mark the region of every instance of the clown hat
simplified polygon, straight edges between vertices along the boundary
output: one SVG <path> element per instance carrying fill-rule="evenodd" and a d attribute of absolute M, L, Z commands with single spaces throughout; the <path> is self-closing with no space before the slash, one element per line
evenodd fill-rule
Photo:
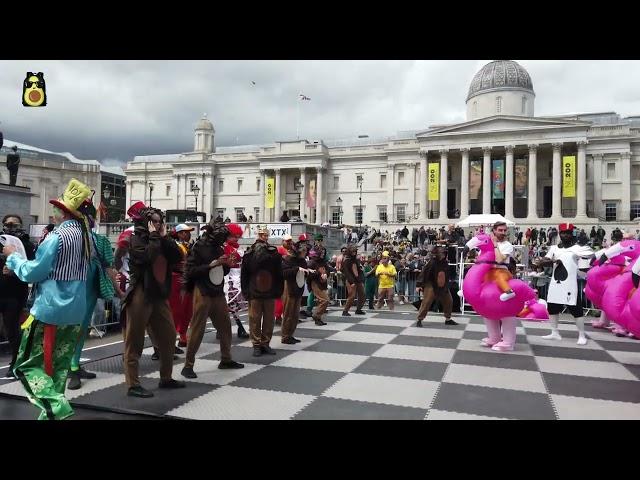
<path fill-rule="evenodd" d="M 257 228 L 257 233 L 260 234 L 269 234 L 269 229 L 267 225 L 258 225 Z"/>
<path fill-rule="evenodd" d="M 298 241 L 300 242 L 304 242 L 309 240 L 309 237 L 307 235 L 303 233 L 298 237 Z"/>
<path fill-rule="evenodd" d="M 229 230 L 229 235 L 231 236 L 240 238 L 243 234 L 243 229 L 240 225 L 232 223 L 227 225 L 227 229 Z"/>
<path fill-rule="evenodd" d="M 130 219 L 134 221 L 139 220 L 141 219 L 140 212 L 142 209 L 146 208 L 146 205 L 141 201 L 139 201 L 132 205 L 131 205 L 127 211 L 127 215 Z"/>
<path fill-rule="evenodd" d="M 85 200 L 91 196 L 92 192 L 88 186 L 76 179 L 72 179 L 67 186 L 60 199 L 54 199 L 49 201 L 49 203 L 69 214 L 70 214 L 77 218 L 81 218 L 82 214 L 79 210 Z"/>

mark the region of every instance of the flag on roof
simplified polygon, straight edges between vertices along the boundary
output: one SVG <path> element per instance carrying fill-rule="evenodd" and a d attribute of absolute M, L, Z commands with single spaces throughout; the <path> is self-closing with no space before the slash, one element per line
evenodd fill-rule
<path fill-rule="evenodd" d="M 305 101 L 309 101 L 312 100 L 308 97 L 302 94 L 300 94 L 299 97 L 300 100 L 304 101 L 307 100 Z"/>

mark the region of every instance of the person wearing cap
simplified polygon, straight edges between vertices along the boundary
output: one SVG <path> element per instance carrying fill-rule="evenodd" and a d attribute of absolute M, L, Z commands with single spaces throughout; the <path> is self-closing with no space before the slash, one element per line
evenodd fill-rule
<path fill-rule="evenodd" d="M 283 295 L 284 281 L 282 274 L 282 259 L 276 248 L 268 243 L 269 231 L 267 225 L 260 225 L 258 229 L 258 237 L 256 241 L 244 255 L 241 270 L 241 285 L 242 291 L 249 303 L 250 334 L 253 347 L 253 356 L 259 357 L 264 354 L 274 355 L 277 353 L 269 346 L 273 333 L 275 300 Z"/>
<path fill-rule="evenodd" d="M 308 268 L 306 260 L 307 248 L 307 242 L 297 242 L 283 259 L 282 266 L 282 272 L 284 280 L 284 284 L 283 303 L 284 307 L 281 334 L 281 343 L 286 344 L 295 344 L 301 342 L 292 335 L 294 335 L 299 319 L 301 301 L 307 275 L 313 271 Z"/>
<path fill-rule="evenodd" d="M 576 245 L 573 233 L 574 224 L 561 223 L 559 227 L 560 244 L 552 245 L 545 257 L 539 259 L 537 265 L 542 267 L 553 265 L 552 279 L 548 289 L 547 300 L 547 308 L 550 316 L 551 334 L 541 337 L 547 340 L 562 340 L 558 328 L 559 314 L 566 308 L 574 317 L 579 334 L 577 345 L 586 345 L 587 341 L 584 327 L 583 312 L 582 306 L 577 304 L 578 296 L 578 284 L 577 280 L 579 270 L 578 263 L 580 259 L 588 259 L 594 256 L 593 250 L 587 246 Z"/>
<path fill-rule="evenodd" d="M 232 256 L 224 254 L 224 245 L 231 235 L 228 226 L 212 221 L 210 225 L 205 228 L 205 232 L 197 241 L 188 255 L 184 274 L 185 290 L 193 293 L 193 313 L 189 330 L 185 363 L 180 375 L 189 378 L 198 378 L 193 369 L 198 351 L 204 336 L 207 318 L 210 318 L 219 335 L 221 356 L 221 360 L 218 369 L 242 369 L 244 365 L 232 360 L 231 353 L 232 330 L 224 290 L 224 277 L 230 273 L 231 267 L 236 260 Z"/>
<path fill-rule="evenodd" d="M 383 251 L 380 262 L 376 268 L 375 274 L 378 279 L 378 300 L 376 306 L 380 310 L 386 298 L 389 310 L 394 310 L 394 285 L 397 274 L 396 268 L 390 261 L 390 255 L 388 251 Z"/>
<path fill-rule="evenodd" d="M 240 286 L 240 270 L 243 252 L 240 248 L 238 240 L 243 234 L 243 229 L 239 224 L 232 224 L 227 225 L 229 235 L 224 245 L 224 254 L 232 260 L 230 268 L 229 274 L 225 276 L 225 289 L 227 297 L 227 305 L 229 312 L 236 324 L 237 328 L 237 338 L 250 338 L 238 316 L 240 308 L 240 304 L 243 298 Z"/>
<path fill-rule="evenodd" d="M 326 312 L 329 304 L 328 287 L 328 282 L 329 266 L 315 249 L 309 251 L 309 260 L 308 265 L 310 270 L 307 279 L 307 286 L 310 292 L 312 292 L 317 302 L 317 306 L 311 315 L 314 320 L 316 325 L 321 326 L 327 325 L 321 318 Z"/>
<path fill-rule="evenodd" d="M 159 388 L 164 389 L 185 388 L 185 383 L 172 378 L 176 336 L 176 331 L 168 301 L 171 294 L 172 280 L 172 273 L 178 263 L 184 260 L 182 254 L 176 243 L 167 234 L 162 211 L 151 207 L 142 207 L 133 212 L 134 230 L 129 243 L 129 254 L 130 284 L 122 304 L 122 316 L 125 323 L 124 336 L 124 357 L 125 380 L 128 387 L 127 395 L 142 398 L 154 397 L 153 393 L 142 386 L 139 377 L 139 360 L 144 347 L 145 331 L 149 326 L 153 333 L 152 342 L 157 350 L 160 362 L 160 375 Z"/>
<path fill-rule="evenodd" d="M 23 258 L 13 246 L 4 246 L 3 253 L 7 256 L 6 265 L 21 281 L 34 284 L 35 299 L 28 318 L 22 325 L 23 334 L 17 359 L 14 368 L 14 373 L 24 388 L 31 403 L 41 410 L 39 419 L 63 419 L 73 415 L 73 410 L 64 395 L 67 377 L 76 343 L 81 331 L 81 325 L 86 309 L 86 283 L 90 257 L 89 233 L 86 221 L 79 209 L 85 199 L 89 198 L 91 191 L 86 185 L 72 178 L 59 200 L 49 200 L 54 207 L 54 219 L 58 226 L 39 247 L 34 260 Z"/>
<path fill-rule="evenodd" d="M 192 316 L 193 299 L 191 294 L 182 290 L 182 280 L 184 273 L 185 262 L 192 244 L 191 239 L 192 232 L 195 229 L 185 224 L 178 224 L 174 230 L 176 239 L 176 243 L 182 255 L 182 260 L 175 265 L 172 274 L 172 286 L 169 301 L 175 328 L 179 336 L 178 344 L 175 348 L 175 354 L 182 354 L 185 352 L 178 347 L 186 347 L 187 343 L 187 334 L 189 322 Z"/>
<path fill-rule="evenodd" d="M 451 319 L 453 304 L 453 300 L 449 288 L 449 263 L 447 257 L 447 253 L 446 246 L 440 245 L 433 249 L 431 259 L 423 268 L 416 281 L 416 292 L 423 292 L 423 298 L 418 313 L 417 322 L 416 327 L 422 327 L 422 322 L 430 310 L 433 301 L 437 299 L 443 307 L 445 320 L 445 325 L 457 325 L 458 323 Z"/>
<path fill-rule="evenodd" d="M 290 234 L 285 234 L 282 241 L 282 245 L 277 247 L 278 252 L 283 259 L 293 250 L 293 240 Z M 284 308 L 283 305 L 283 298 L 275 298 L 274 310 L 275 324 L 280 326 L 282 323 L 282 317 Z"/>
<path fill-rule="evenodd" d="M 351 316 L 349 310 L 354 303 L 356 295 L 358 299 L 355 314 L 364 315 L 365 313 L 362 309 L 365 302 L 364 283 L 364 273 L 359 259 L 357 255 L 357 247 L 354 245 L 349 245 L 347 248 L 341 270 L 344 276 L 347 289 L 348 297 L 341 316 Z"/>

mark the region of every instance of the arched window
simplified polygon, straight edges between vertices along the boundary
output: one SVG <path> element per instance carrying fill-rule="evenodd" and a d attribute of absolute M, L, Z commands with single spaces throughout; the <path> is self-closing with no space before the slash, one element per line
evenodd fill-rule
<path fill-rule="evenodd" d="M 523 96 L 522 99 L 522 114 L 526 114 L 527 100 L 527 98 Z"/>
<path fill-rule="evenodd" d="M 497 98 L 496 96 L 496 113 L 501 113 L 502 107 L 502 97 L 498 96 Z"/>

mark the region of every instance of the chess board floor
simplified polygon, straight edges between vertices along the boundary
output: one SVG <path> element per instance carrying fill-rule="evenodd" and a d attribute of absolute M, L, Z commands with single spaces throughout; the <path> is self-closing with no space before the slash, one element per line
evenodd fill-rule
<path fill-rule="evenodd" d="M 152 348 L 146 348 L 139 364 L 142 385 L 154 392 L 154 398 L 142 399 L 126 396 L 122 364 L 122 344 L 111 345 L 108 358 L 89 358 L 84 367 L 97 373 L 97 379 L 83 381 L 82 389 L 66 392 L 73 405 L 160 417 L 192 419 L 381 419 L 431 420 L 448 419 L 640 419 L 640 341 L 617 337 L 608 332 L 587 327 L 589 342 L 585 347 L 576 345 L 577 331 L 570 316 L 561 316 L 562 341 L 549 341 L 539 338 L 550 331 L 544 323 L 522 321 L 517 330 L 516 351 L 504 353 L 495 352 L 480 345 L 486 329 L 478 316 L 456 316 L 459 326 L 446 326 L 438 313 L 426 317 L 423 328 L 415 328 L 416 311 L 382 311 L 342 318 L 340 311 L 331 311 L 326 318 L 327 326 L 316 326 L 312 320 L 300 323 L 295 334 L 302 342 L 295 345 L 281 344 L 277 327 L 271 345 L 278 354 L 252 357 L 251 342 L 234 338 L 232 357 L 246 366 L 238 370 L 218 370 L 219 346 L 212 329 L 206 334 L 194 368 L 199 378 L 187 381 L 187 388 L 176 390 L 158 390 L 158 362 L 151 360 Z M 24 398 L 24 392 L 17 381 L 0 381 L 0 418 L 5 418 L 2 395 Z M 183 354 L 174 363 L 174 378 L 179 379 L 184 360 Z"/>

